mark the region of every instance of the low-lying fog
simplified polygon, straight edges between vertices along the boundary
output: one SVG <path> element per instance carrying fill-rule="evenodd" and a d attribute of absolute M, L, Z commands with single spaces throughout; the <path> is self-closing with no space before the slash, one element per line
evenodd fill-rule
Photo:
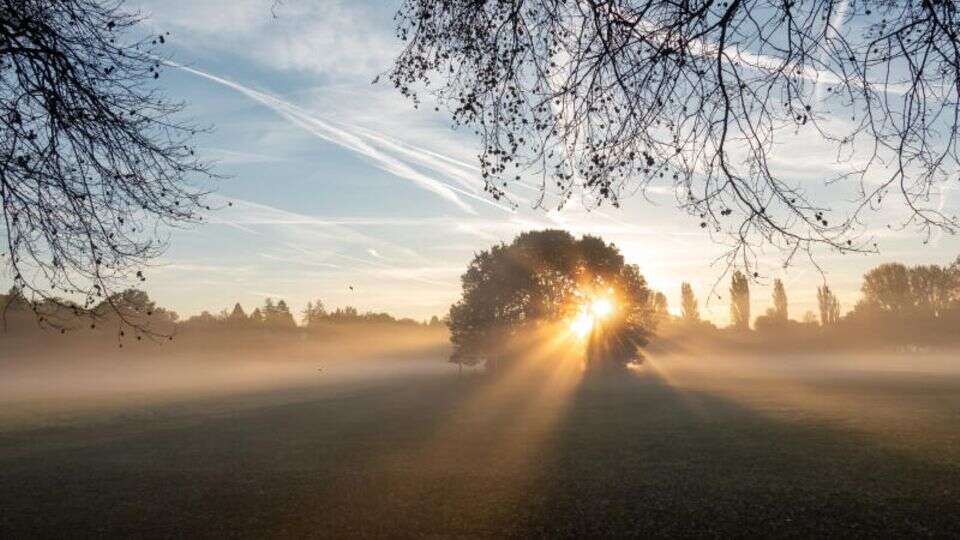
<path fill-rule="evenodd" d="M 102 348 L 25 349 L 0 357 L 0 430 L 29 429 L 118 418 L 153 417 L 199 411 L 214 412 L 314 399 L 322 399 L 372 386 L 397 384 L 407 377 L 456 376 L 458 368 L 445 360 L 443 336 L 434 336 L 396 347 L 386 338 L 362 343 L 296 344 L 273 348 L 236 349 L 232 352 L 195 350 L 190 346 L 172 347 L 149 344 L 104 353 Z M 634 374 L 661 377 L 666 384 L 680 392 L 706 392 L 765 409 L 781 409 L 840 418 L 856 416 L 864 424 L 874 421 L 908 422 L 921 419 L 906 417 L 901 411 L 917 411 L 917 404 L 956 395 L 960 384 L 960 363 L 953 354 L 824 354 L 745 356 L 704 354 L 652 355 Z M 952 400 L 943 411 L 957 411 Z"/>
<path fill-rule="evenodd" d="M 406 378 L 454 376 L 459 369 L 445 360 L 449 352 L 446 331 L 350 331 L 324 336 L 186 336 L 171 343 L 125 342 L 123 347 L 108 338 L 64 339 L 41 333 L 41 340 L 6 340 L 0 356 L 0 430 L 32 429 L 104 421 L 222 412 L 271 404 L 324 399 L 378 385 L 397 386 Z M 706 393 L 737 401 L 756 409 L 854 423 L 866 429 L 872 424 L 909 427 L 957 421 L 956 395 L 960 395 L 960 364 L 953 353 L 771 354 L 735 355 L 728 351 L 719 355 L 710 352 L 652 353 L 632 375 L 657 378 L 675 391 L 693 394 Z"/>
<path fill-rule="evenodd" d="M 97 421 L 121 415 L 159 415 L 185 405 L 215 411 L 300 400 L 354 390 L 367 385 L 385 384 L 405 378 L 455 373 L 457 369 L 443 358 L 444 339 L 436 334 L 403 339 L 373 334 L 368 341 L 353 337 L 322 343 L 303 341 L 275 345 L 258 343 L 227 346 L 223 343 L 199 345 L 193 342 L 171 344 L 137 343 L 121 348 L 114 344 L 82 342 L 63 346 L 17 346 L 0 353 L 0 430 L 48 427 L 79 421 Z"/>

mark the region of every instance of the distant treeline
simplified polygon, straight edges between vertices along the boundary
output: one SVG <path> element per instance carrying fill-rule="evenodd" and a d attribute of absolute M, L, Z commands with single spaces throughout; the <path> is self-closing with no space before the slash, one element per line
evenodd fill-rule
<path fill-rule="evenodd" d="M 791 318 L 788 290 L 780 279 L 774 281 L 770 307 L 761 316 L 751 316 L 750 279 L 739 271 L 733 273 L 728 294 L 732 324 L 722 329 L 700 317 L 699 302 L 688 282 L 681 285 L 681 315 L 670 316 L 664 294 L 651 294 L 652 310 L 658 318 L 656 347 L 701 346 L 716 348 L 778 350 L 905 347 L 922 348 L 960 345 L 960 257 L 948 266 L 931 265 L 909 266 L 898 263 L 882 264 L 863 275 L 860 299 L 845 314 L 835 293 L 826 283 L 816 289 L 817 311 L 807 311 L 798 318 Z M 0 332 L 0 338 L 32 335 L 39 330 L 86 335 L 117 334 L 121 341 L 207 335 L 213 333 L 224 335 L 282 335 L 288 332 L 343 335 L 344 327 L 367 327 L 447 330 L 447 322 L 435 316 L 427 321 L 399 318 L 386 313 L 362 312 L 351 306 L 327 310 L 321 301 L 310 302 L 300 314 L 299 323 L 284 300 L 267 299 L 248 314 L 239 303 L 216 314 L 206 311 L 182 321 L 175 312 L 156 305 L 143 290 L 130 289 L 109 296 L 91 311 L 73 310 L 68 302 L 57 300 L 30 301 L 14 288 L 0 297 L 0 309 L 7 332 Z"/>
<path fill-rule="evenodd" d="M 121 337 L 143 338 L 170 337 L 176 334 L 193 333 L 200 331 L 252 331 L 261 330 L 278 331 L 299 329 L 305 331 L 315 330 L 336 325 L 365 325 L 442 328 L 446 325 L 436 316 L 422 322 L 409 318 L 397 318 L 387 313 L 368 312 L 362 313 L 354 307 L 349 306 L 327 311 L 322 301 L 309 302 L 301 314 L 299 325 L 285 300 L 266 298 L 262 306 L 256 307 L 248 314 L 238 302 L 231 310 L 224 309 L 215 315 L 207 310 L 183 320 L 174 311 L 158 306 L 143 290 L 129 289 L 109 296 L 91 310 L 82 310 L 67 301 L 56 299 L 46 299 L 35 302 L 28 299 L 15 287 L 0 297 L 0 310 L 8 335 L 28 333 L 35 330 L 55 331 L 63 334 L 84 331 L 118 332 Z"/>
<path fill-rule="evenodd" d="M 666 316 L 660 325 L 661 343 L 694 343 L 775 349 L 902 347 L 919 348 L 960 345 L 960 256 L 949 266 L 923 265 L 910 267 L 899 263 L 887 263 L 874 268 L 863 276 L 860 300 L 844 314 L 838 298 L 827 284 L 817 287 L 818 312 L 808 311 L 797 320 L 790 318 L 787 288 L 780 279 L 774 281 L 770 307 L 762 314 L 751 320 L 750 280 L 739 270 L 732 275 L 729 293 L 731 325 L 722 329 L 700 318 L 698 302 L 689 283 L 681 284 L 681 316 Z"/>
<path fill-rule="evenodd" d="M 332 324 L 370 324 L 418 326 L 443 326 L 443 322 L 436 316 L 427 321 L 418 321 L 411 318 L 397 318 L 385 312 L 360 312 L 354 307 L 348 306 L 328 311 L 321 300 L 308 302 L 301 314 L 299 326 L 285 301 L 281 299 L 276 301 L 271 298 L 266 298 L 263 305 L 255 308 L 248 314 L 239 303 L 235 304 L 232 310 L 223 310 L 215 315 L 205 311 L 180 323 L 183 328 L 261 328 L 278 329 L 302 327 L 309 329 Z"/>

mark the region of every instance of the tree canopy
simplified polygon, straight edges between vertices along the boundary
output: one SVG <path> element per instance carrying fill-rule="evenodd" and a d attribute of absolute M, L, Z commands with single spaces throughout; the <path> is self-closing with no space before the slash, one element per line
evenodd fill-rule
<path fill-rule="evenodd" d="M 451 307 L 449 319 L 455 361 L 467 364 L 509 356 L 511 343 L 521 334 L 545 327 L 568 328 L 562 323 L 574 319 L 592 298 L 609 298 L 614 305 L 609 318 L 604 321 L 603 332 L 590 328 L 590 361 L 599 364 L 623 364 L 633 360 L 654 329 L 655 313 L 654 297 L 636 266 L 626 264 L 618 249 L 597 237 L 587 236 L 577 239 L 567 232 L 558 229 L 522 233 L 509 244 L 500 244 L 476 254 L 462 277 L 462 299 Z"/>
<path fill-rule="evenodd" d="M 944 267 L 937 265 L 924 265 L 909 267 L 899 263 L 885 263 L 871 270 L 865 275 L 861 290 L 863 297 L 854 310 L 862 314 L 867 313 L 904 319 L 929 318 L 940 318 L 960 301 L 960 266 Z"/>

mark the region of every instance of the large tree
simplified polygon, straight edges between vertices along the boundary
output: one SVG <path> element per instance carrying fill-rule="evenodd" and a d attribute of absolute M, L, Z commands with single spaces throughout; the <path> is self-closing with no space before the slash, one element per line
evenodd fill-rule
<path fill-rule="evenodd" d="M 864 275 L 861 291 L 863 296 L 860 305 L 861 309 L 865 308 L 877 312 L 905 316 L 911 313 L 914 299 L 910 281 L 910 269 L 901 263 L 887 263 L 872 269 Z"/>
<path fill-rule="evenodd" d="M 0 265 L 10 272 L 15 286 L 34 299 L 57 300 L 57 294 L 80 300 L 80 305 L 69 304 L 73 310 L 91 308 L 100 301 L 113 302 L 111 291 L 130 278 L 144 280 L 142 269 L 164 246 L 157 226 L 196 222 L 203 204 L 200 191 L 187 182 L 193 175 L 207 176 L 207 168 L 197 160 L 189 142 L 197 128 L 177 120 L 181 106 L 165 98 L 154 83 L 164 67 L 160 49 L 167 37 L 137 32 L 139 16 L 124 9 L 121 0 L 0 0 L 0 226 L 6 247 L 0 255 Z"/>
<path fill-rule="evenodd" d="M 949 310 L 957 307 L 960 299 L 960 274 L 956 269 L 934 265 L 924 265 L 909 267 L 899 263 L 887 263 L 874 268 L 864 275 L 864 279 L 861 289 L 863 296 L 856 308 L 860 314 L 872 313 L 903 318 L 939 319 Z"/>
<path fill-rule="evenodd" d="M 604 323 L 602 334 L 594 331 L 590 338 L 590 354 L 597 365 L 621 364 L 634 360 L 653 328 L 656 317 L 653 296 L 636 266 L 626 264 L 618 249 L 598 238 L 587 236 L 577 239 L 565 231 L 546 230 L 521 234 L 509 244 L 500 244 L 476 254 L 462 277 L 462 298 L 450 309 L 449 324 L 454 350 L 454 361 L 462 363 L 497 360 L 513 353 L 513 344 L 543 328 L 566 328 L 563 322 L 574 318 L 589 298 L 599 295 L 612 297 L 616 306 L 611 315 Z"/>
<path fill-rule="evenodd" d="M 481 137 L 480 163 L 487 190 L 495 199 L 509 199 L 513 186 L 526 182 L 524 175 L 538 176 L 543 203 L 556 194 L 560 205 L 583 191 L 592 202 L 619 205 L 623 197 L 663 181 L 673 185 L 680 206 L 699 220 L 702 227 L 732 238 L 731 261 L 755 262 L 750 247 L 768 242 L 786 250 L 787 257 L 822 243 L 842 251 L 875 249 L 871 237 L 857 234 L 860 214 L 893 198 L 906 204 L 909 223 L 927 232 L 933 227 L 955 228 L 957 217 L 943 213 L 937 199 L 959 164 L 956 141 L 960 119 L 956 104 L 960 89 L 960 15 L 949 1 L 827 0 L 772 2 L 753 0 L 675 2 L 664 0 L 404 0 L 398 15 L 398 36 L 407 43 L 389 76 L 397 88 L 418 102 L 424 90 L 448 107 L 456 124 L 468 126 Z M 844 189 L 842 200 L 855 199 L 852 207 L 832 208 L 842 197 L 819 200 L 778 164 L 777 153 L 798 133 L 829 145 L 822 160 L 836 175 L 825 180 Z"/>

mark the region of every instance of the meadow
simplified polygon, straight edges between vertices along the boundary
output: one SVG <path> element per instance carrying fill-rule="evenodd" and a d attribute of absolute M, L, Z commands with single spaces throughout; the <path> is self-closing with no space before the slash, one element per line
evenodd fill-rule
<path fill-rule="evenodd" d="M 493 375 L 468 370 L 461 374 L 438 358 L 328 362 L 322 370 L 309 362 L 250 361 L 242 370 L 228 363 L 191 374 L 183 363 L 115 367 L 115 385 L 65 398 L 62 387 L 50 389 L 50 396 L 0 396 L 0 537 L 107 536 L 216 537 L 560 535 L 751 536 L 956 536 L 960 531 L 960 367 L 950 355 L 726 357 L 699 355 L 652 355 L 644 365 L 618 374 L 586 375 L 576 367 L 531 363 Z M 181 374 L 165 391 L 143 387 L 119 393 L 120 379 L 161 380 L 164 371 Z M 23 373 L 7 374 L 9 388 L 31 388 Z"/>

